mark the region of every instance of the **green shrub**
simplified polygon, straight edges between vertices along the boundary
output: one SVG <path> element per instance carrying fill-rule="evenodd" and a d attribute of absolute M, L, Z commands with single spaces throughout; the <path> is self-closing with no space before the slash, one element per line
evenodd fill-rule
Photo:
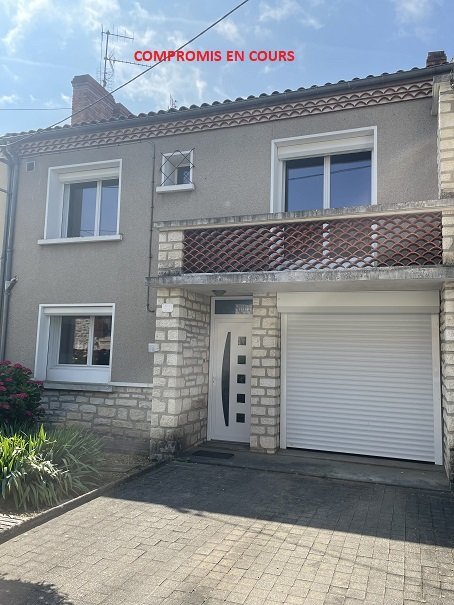
<path fill-rule="evenodd" d="M 8 507 L 14 503 L 15 508 L 20 510 L 35 509 L 54 505 L 65 499 L 87 491 L 97 486 L 100 478 L 99 465 L 102 461 L 102 451 L 100 438 L 74 428 L 56 429 L 47 433 L 42 426 L 36 432 L 28 435 L 24 432 L 8 435 L 3 432 L 0 436 L 0 462 L 1 496 Z"/>
<path fill-rule="evenodd" d="M 18 363 L 12 364 L 9 360 L 0 361 L 0 425 L 31 425 L 42 419 L 43 415 L 43 409 L 40 405 L 41 396 L 43 388 L 43 382 L 30 379 L 32 371 Z"/>

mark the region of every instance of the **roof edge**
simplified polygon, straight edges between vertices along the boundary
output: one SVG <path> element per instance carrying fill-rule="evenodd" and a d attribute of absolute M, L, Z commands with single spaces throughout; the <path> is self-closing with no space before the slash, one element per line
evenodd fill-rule
<path fill-rule="evenodd" d="M 394 73 L 385 73 L 378 76 L 369 75 L 364 78 L 357 78 L 347 81 L 340 81 L 335 84 L 327 83 L 321 86 L 314 85 L 309 88 L 302 88 L 282 92 L 264 93 L 258 96 L 252 96 L 245 99 L 241 98 L 232 101 L 228 100 L 223 102 L 216 101 L 211 104 L 205 103 L 196 107 L 173 109 L 128 116 L 71 126 L 67 125 L 50 129 L 41 129 L 18 133 L 13 133 L 0 136 L 0 144 L 14 144 L 27 135 L 31 135 L 34 140 L 57 138 L 99 131 L 114 130 L 145 125 L 151 123 L 159 123 L 196 118 L 202 115 L 219 114 L 233 110 L 240 110 L 286 102 L 294 102 L 302 99 L 321 98 L 330 95 L 376 88 L 389 84 L 395 84 L 430 80 L 435 77 L 448 73 L 454 69 L 454 63 L 445 64 L 422 68 L 414 68 L 406 71 L 400 70 Z"/>

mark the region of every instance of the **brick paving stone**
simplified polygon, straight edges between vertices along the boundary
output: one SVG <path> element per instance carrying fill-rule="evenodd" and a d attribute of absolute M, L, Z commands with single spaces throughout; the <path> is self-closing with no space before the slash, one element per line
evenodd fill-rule
<path fill-rule="evenodd" d="M 454 498 L 448 494 L 361 483 L 352 483 L 236 468 L 172 463 L 128 483 L 109 496 L 100 497 L 0 546 L 0 605 L 117 605 L 422 605 L 454 604 Z"/>

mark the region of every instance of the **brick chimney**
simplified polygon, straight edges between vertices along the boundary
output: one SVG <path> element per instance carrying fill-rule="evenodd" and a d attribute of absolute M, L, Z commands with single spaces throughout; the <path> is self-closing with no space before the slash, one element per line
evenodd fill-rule
<path fill-rule="evenodd" d="M 447 57 L 445 51 L 441 50 L 443 51 L 432 51 L 428 52 L 427 58 L 426 61 L 426 67 L 431 67 L 442 64 L 447 63 Z"/>
<path fill-rule="evenodd" d="M 92 76 L 86 74 L 73 77 L 72 83 L 73 88 L 72 105 L 72 112 L 74 113 L 89 105 L 98 99 L 105 96 L 107 92 Z M 112 95 L 108 93 L 108 96 L 94 106 L 80 112 L 71 118 L 71 125 L 77 125 L 86 122 L 105 120 L 115 117 L 132 115 L 131 113 L 125 106 L 120 103 L 116 103 Z"/>

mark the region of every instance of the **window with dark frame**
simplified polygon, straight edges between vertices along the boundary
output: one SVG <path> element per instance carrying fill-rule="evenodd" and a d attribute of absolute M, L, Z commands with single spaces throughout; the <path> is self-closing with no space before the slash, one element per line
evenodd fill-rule
<path fill-rule="evenodd" d="M 286 161 L 285 211 L 299 211 L 328 208 L 337 208 L 364 205 L 369 205 L 371 201 L 372 163 L 372 151 L 363 151 L 336 155 L 304 158 Z"/>

